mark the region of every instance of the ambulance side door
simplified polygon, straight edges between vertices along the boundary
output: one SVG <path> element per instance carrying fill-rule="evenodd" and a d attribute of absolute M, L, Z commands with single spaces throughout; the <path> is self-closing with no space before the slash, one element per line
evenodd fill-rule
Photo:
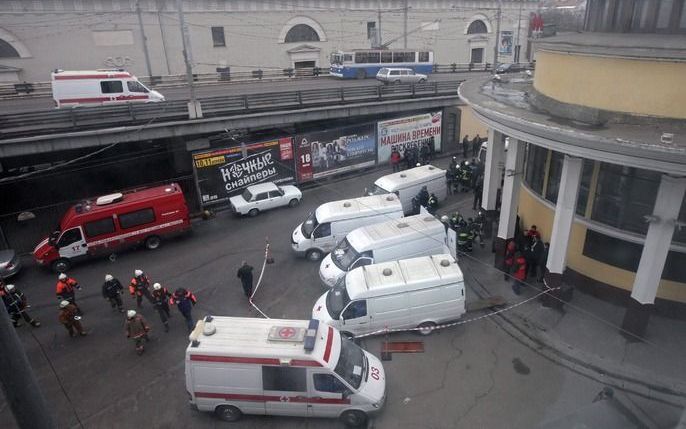
<path fill-rule="evenodd" d="M 308 416 L 308 401 L 307 380 L 306 375 L 307 369 L 303 367 L 277 366 L 270 366 L 264 365 L 262 368 L 263 390 L 265 399 L 266 415 Z"/>
<path fill-rule="evenodd" d="M 336 375 L 323 369 L 314 368 L 309 371 L 308 379 L 309 395 L 309 416 L 316 417 L 338 417 L 350 404 L 350 397 L 352 393 Z"/>

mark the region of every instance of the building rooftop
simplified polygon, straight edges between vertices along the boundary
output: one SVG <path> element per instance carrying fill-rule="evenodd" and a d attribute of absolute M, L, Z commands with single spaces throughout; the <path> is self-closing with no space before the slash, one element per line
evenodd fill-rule
<path fill-rule="evenodd" d="M 555 36 L 536 39 L 532 39 L 536 50 L 548 50 L 622 57 L 654 59 L 666 59 L 682 61 L 686 60 L 686 34 L 607 33 L 585 32 L 581 33 L 566 33 Z"/>
<path fill-rule="evenodd" d="M 490 78 L 479 78 L 464 82 L 457 90 L 460 98 L 472 106 L 476 114 L 490 126 L 510 136 L 542 146 L 577 156 L 680 175 L 686 174 L 686 121 L 678 120 L 641 119 L 636 122 L 612 122 L 596 123 L 571 120 L 542 109 L 532 102 L 536 95 L 531 77 L 521 73 L 501 76 L 501 81 L 494 81 Z M 674 134 L 671 143 L 662 142 L 663 133 Z"/>

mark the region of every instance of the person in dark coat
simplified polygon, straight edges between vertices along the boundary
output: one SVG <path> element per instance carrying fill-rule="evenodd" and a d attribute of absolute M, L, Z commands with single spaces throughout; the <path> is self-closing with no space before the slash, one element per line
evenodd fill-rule
<path fill-rule="evenodd" d="M 465 135 L 462 141 L 463 156 L 465 159 L 467 158 L 469 149 L 470 143 L 468 135 Z"/>
<path fill-rule="evenodd" d="M 121 313 L 125 312 L 124 311 L 121 296 L 123 293 L 123 287 L 119 280 L 108 273 L 105 277 L 105 281 L 102 287 L 102 296 L 109 301 L 113 310 L 117 310 Z"/>
<path fill-rule="evenodd" d="M 533 276 L 538 279 L 538 264 L 540 260 L 541 256 L 543 252 L 543 244 L 537 235 L 533 235 L 528 250 L 526 257 L 527 261 L 527 278 Z"/>
<path fill-rule="evenodd" d="M 473 209 L 475 211 L 481 208 L 483 191 L 483 177 L 479 176 L 476 181 L 474 188 Z"/>
<path fill-rule="evenodd" d="M 241 267 L 239 269 L 237 273 L 237 277 L 241 279 L 242 286 L 246 297 L 250 298 L 252 296 L 253 280 L 253 274 L 252 276 L 253 266 L 248 265 L 246 261 L 242 261 Z"/>
<path fill-rule="evenodd" d="M 472 142 L 472 155 L 473 157 L 477 157 L 479 152 L 482 141 L 478 133 L 477 134 L 473 139 Z"/>

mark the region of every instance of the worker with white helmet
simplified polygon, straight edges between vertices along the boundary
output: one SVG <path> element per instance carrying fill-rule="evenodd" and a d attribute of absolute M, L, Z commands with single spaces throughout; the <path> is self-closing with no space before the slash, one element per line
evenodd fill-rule
<path fill-rule="evenodd" d="M 74 305 L 76 308 L 79 315 L 82 315 L 83 313 L 76 302 L 75 289 L 81 290 L 81 287 L 75 279 L 67 276 L 65 273 L 60 273 L 58 277 L 58 281 L 56 287 L 56 295 L 59 301 L 65 300 Z"/>
<path fill-rule="evenodd" d="M 125 312 L 124 311 L 121 296 L 123 293 L 123 287 L 118 279 L 110 274 L 105 274 L 105 281 L 102 287 L 102 294 L 105 299 L 109 301 L 113 310 L 117 310 L 121 313 Z"/>
<path fill-rule="evenodd" d="M 140 355 L 144 352 L 143 339 L 147 342 L 149 341 L 148 333 L 150 328 L 145 318 L 134 310 L 128 310 L 127 313 L 126 330 L 127 338 L 134 339 L 136 352 Z"/>
<path fill-rule="evenodd" d="M 26 310 L 29 306 L 25 295 L 17 288 L 11 284 L 4 285 L 4 283 L 0 283 L 0 295 L 15 327 L 21 326 L 19 319 L 22 318 L 34 327 L 40 327 L 40 322 L 30 316 Z"/>
<path fill-rule="evenodd" d="M 81 317 L 78 313 L 78 308 L 67 300 L 62 300 L 59 305 L 60 311 L 58 318 L 60 322 L 64 325 L 71 337 L 75 337 L 77 333 L 82 336 L 88 335 L 84 329 L 80 321 Z"/>
<path fill-rule="evenodd" d="M 153 286 L 152 297 L 152 301 L 154 306 L 157 311 L 164 326 L 165 333 L 169 331 L 169 327 L 168 320 L 171 316 L 169 304 L 169 301 L 172 296 L 170 292 L 159 283 L 155 283 Z"/>
<path fill-rule="evenodd" d="M 136 298 L 138 308 L 142 308 L 142 297 L 145 296 L 148 300 L 148 301 L 152 302 L 152 297 L 150 291 L 150 282 L 148 278 L 141 269 L 136 269 L 134 272 L 134 276 L 130 282 L 129 289 L 131 296 Z"/>

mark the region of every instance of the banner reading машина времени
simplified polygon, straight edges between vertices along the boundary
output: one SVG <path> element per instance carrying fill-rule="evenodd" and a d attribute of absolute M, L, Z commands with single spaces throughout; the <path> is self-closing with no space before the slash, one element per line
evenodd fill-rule
<path fill-rule="evenodd" d="M 441 151 L 441 140 L 442 112 L 434 112 L 393 119 L 385 121 L 378 122 L 378 138 L 377 159 L 379 164 L 385 163 L 389 161 L 392 148 L 395 146 L 403 157 L 406 149 L 413 147 L 419 148 L 422 144 L 426 143 L 433 144 L 435 151 Z"/>

